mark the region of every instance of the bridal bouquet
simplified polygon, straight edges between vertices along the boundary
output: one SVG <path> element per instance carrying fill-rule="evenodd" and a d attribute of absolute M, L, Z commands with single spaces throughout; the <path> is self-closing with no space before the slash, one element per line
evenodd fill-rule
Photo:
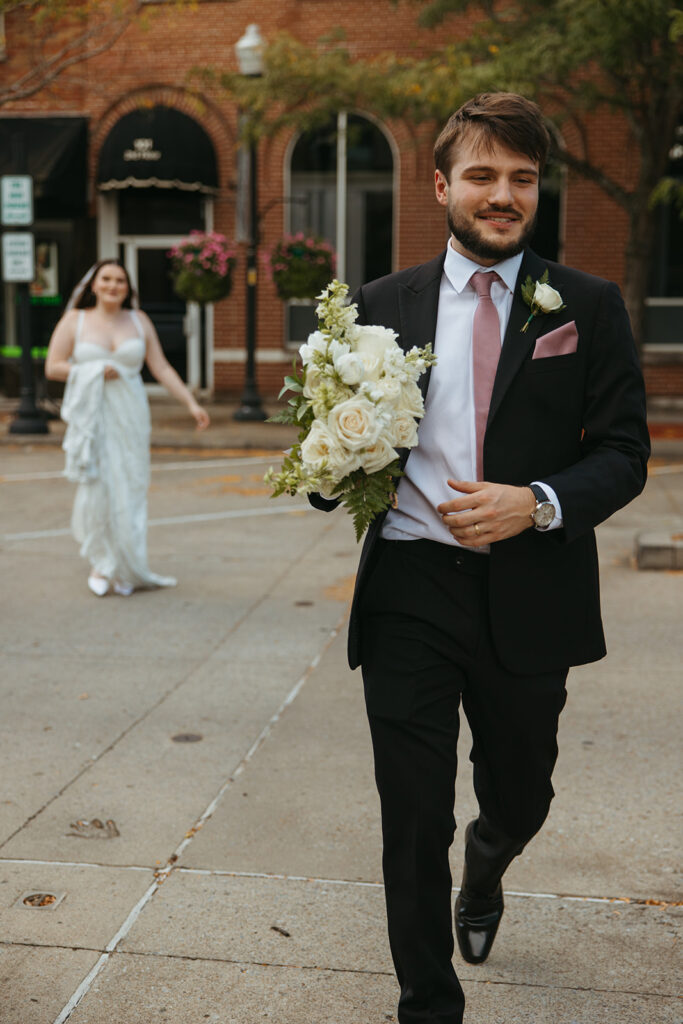
<path fill-rule="evenodd" d="M 286 455 L 279 474 L 270 469 L 265 479 L 273 488 L 272 497 L 317 492 L 328 498 L 336 498 L 351 512 L 358 541 L 374 517 L 395 500 L 395 481 L 401 474 L 397 449 L 417 446 L 417 420 L 424 415 L 423 398 L 416 381 L 435 360 L 431 345 L 404 352 L 397 342 L 396 332 L 381 326 L 357 325 L 357 305 L 345 302 L 349 286 L 335 280 L 318 297 L 317 315 L 320 326 L 300 349 L 302 368 L 286 378 L 280 396 L 291 391 L 287 406 L 273 421 L 300 425 L 298 441 Z"/>

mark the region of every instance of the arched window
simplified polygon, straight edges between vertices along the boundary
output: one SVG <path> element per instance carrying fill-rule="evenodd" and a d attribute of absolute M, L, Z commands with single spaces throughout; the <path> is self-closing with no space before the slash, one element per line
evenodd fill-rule
<path fill-rule="evenodd" d="M 541 181 L 536 228 L 530 242 L 531 247 L 540 257 L 558 262 L 561 255 L 561 239 L 560 234 L 561 212 L 561 201 L 563 185 L 563 171 L 559 164 L 551 160 L 547 164 Z"/>
<path fill-rule="evenodd" d="M 680 344 L 683 340 L 683 219 L 677 202 L 659 203 L 653 211 L 655 222 L 655 238 L 650 273 L 649 296 L 646 302 L 646 318 L 645 341 L 650 344 Z M 679 184 L 683 183 L 683 123 L 677 129 L 675 144 L 671 149 L 667 176 L 676 180 Z"/>
<path fill-rule="evenodd" d="M 390 272 L 392 268 L 394 199 L 394 159 L 387 137 L 375 123 L 357 114 L 349 114 L 347 119 L 346 146 L 339 147 L 337 119 L 319 129 L 301 134 L 291 152 L 289 220 L 290 230 L 316 234 L 328 239 L 339 251 L 340 245 L 345 249 L 345 267 L 338 269 L 352 292 L 360 285 Z M 287 338 L 294 342 L 302 341 L 315 325 L 313 309 L 309 304 L 290 303 Z M 343 152 L 346 187 L 340 201 L 338 194 L 338 154 Z M 337 237 L 340 230 L 344 230 L 344 239 Z M 343 224 L 338 224 L 341 207 Z"/>

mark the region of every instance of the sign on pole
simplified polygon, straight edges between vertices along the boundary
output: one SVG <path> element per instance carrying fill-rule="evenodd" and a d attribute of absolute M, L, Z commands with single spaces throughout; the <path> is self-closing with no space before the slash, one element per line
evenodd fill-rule
<path fill-rule="evenodd" d="M 35 276 L 35 262 L 34 239 L 33 234 L 26 232 L 7 232 L 2 235 L 2 274 L 4 282 L 13 283 L 31 283 Z"/>
<path fill-rule="evenodd" d="M 33 181 L 31 175 L 4 175 L 0 177 L 1 221 L 3 226 L 27 226 L 33 223 Z"/>

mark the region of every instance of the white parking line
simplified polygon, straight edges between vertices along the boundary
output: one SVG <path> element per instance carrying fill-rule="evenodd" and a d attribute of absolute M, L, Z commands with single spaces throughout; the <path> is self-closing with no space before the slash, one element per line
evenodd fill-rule
<path fill-rule="evenodd" d="M 250 457 L 244 458 L 240 457 L 208 460 L 197 460 L 182 462 L 154 463 L 150 466 L 152 472 L 180 471 L 189 469 L 222 468 L 257 465 L 271 463 L 277 460 L 278 453 L 268 456 Z M 59 479 L 64 479 L 63 471 L 45 471 L 29 473 L 0 474 L 0 483 L 19 483 Z"/>
<path fill-rule="evenodd" d="M 294 506 L 264 507 L 228 510 L 222 512 L 193 514 L 182 516 L 153 518 L 148 521 L 149 527 L 188 524 L 261 516 L 278 515 L 307 512 L 312 510 L 312 506 L 307 504 Z M 59 528 L 55 529 L 0 535 L 0 542 L 4 543 L 45 539 L 70 535 L 70 528 Z"/>

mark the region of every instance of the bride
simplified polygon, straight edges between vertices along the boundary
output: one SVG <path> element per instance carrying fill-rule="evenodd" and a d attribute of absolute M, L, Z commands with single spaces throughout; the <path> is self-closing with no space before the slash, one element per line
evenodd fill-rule
<path fill-rule="evenodd" d="M 51 338 L 45 365 L 47 379 L 67 381 L 60 415 L 68 423 L 63 445 L 66 455 L 65 476 L 78 483 L 72 515 L 72 529 L 83 555 L 91 564 L 88 586 L 97 597 L 112 592 L 128 597 L 136 588 L 175 585 L 176 579 L 151 573 L 147 561 L 147 494 L 149 479 L 150 413 L 140 372 L 144 361 L 155 378 L 187 408 L 200 430 L 207 428 L 209 419 L 163 354 L 159 338 L 148 316 L 139 309 L 125 266 L 115 259 L 96 262 L 77 286 Z"/>

